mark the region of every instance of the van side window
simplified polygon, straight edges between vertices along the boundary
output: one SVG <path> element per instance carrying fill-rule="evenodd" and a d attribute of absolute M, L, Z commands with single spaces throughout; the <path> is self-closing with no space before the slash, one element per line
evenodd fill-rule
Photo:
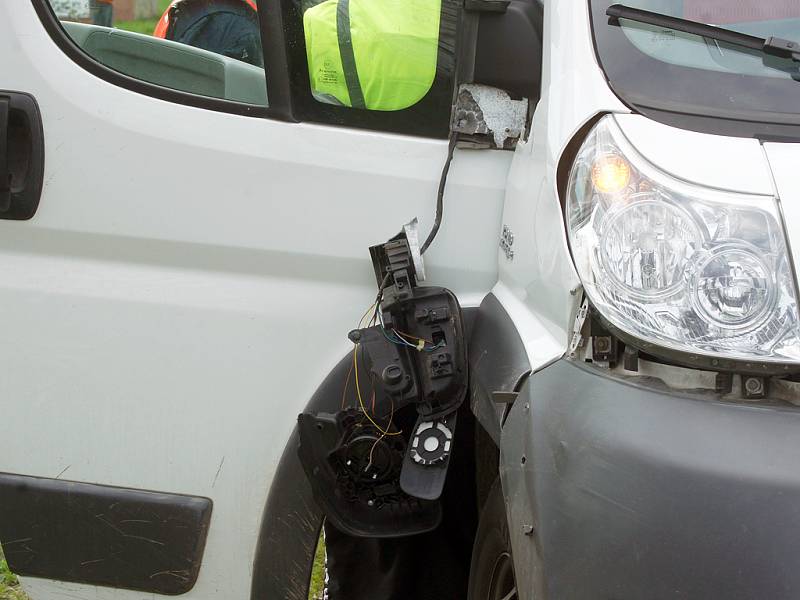
<path fill-rule="evenodd" d="M 405 109 L 421 100 L 429 91 L 436 73 L 441 5 L 441 0 L 326 0 L 304 10 L 303 22 L 311 90 L 318 101 L 367 110 L 393 111 Z"/>
<path fill-rule="evenodd" d="M 423 133 L 435 137 L 446 137 L 452 98 L 455 55 L 455 36 L 459 6 L 458 0 L 295 0 L 297 5 L 299 39 L 306 48 L 294 58 L 304 69 L 295 69 L 304 80 L 295 83 L 307 97 L 303 118 L 327 123 L 415 134 Z"/>
<path fill-rule="evenodd" d="M 135 79 L 188 93 L 258 106 L 268 106 L 257 0 L 103 0 L 49 0 L 51 7 L 68 35 L 87 54 L 99 63 Z"/>

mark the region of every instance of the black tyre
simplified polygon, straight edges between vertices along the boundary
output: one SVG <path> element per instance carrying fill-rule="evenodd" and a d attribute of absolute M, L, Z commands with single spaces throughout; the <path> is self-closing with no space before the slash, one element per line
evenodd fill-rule
<path fill-rule="evenodd" d="M 481 514 L 472 554 L 468 596 L 468 600 L 518 600 L 505 506 L 500 482 L 498 478 L 491 488 Z"/>

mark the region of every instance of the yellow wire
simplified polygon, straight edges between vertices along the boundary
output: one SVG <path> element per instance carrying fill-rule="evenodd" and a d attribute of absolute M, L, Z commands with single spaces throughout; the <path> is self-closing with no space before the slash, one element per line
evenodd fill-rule
<path fill-rule="evenodd" d="M 348 387 L 350 378 L 353 372 L 354 366 L 355 365 L 351 365 L 346 378 L 342 395 L 342 409 L 344 409 L 346 392 Z M 366 317 L 374 310 L 377 303 L 377 301 L 370 306 L 361 318 L 358 323 L 358 327 L 360 330 L 363 326 L 363 322 Z"/>
<path fill-rule="evenodd" d="M 399 435 L 403 432 L 390 432 L 386 431 L 371 418 L 366 410 L 360 390 L 358 368 L 357 352 L 359 345 L 355 343 L 353 357 L 355 377 L 355 384 L 359 403 L 363 413 L 376 429 L 386 436 L 394 436 Z"/>
<path fill-rule="evenodd" d="M 410 338 L 418 340 L 424 341 L 432 345 L 433 345 L 433 342 L 424 338 L 406 333 L 395 328 L 393 328 L 393 331 L 397 334 L 399 334 L 407 338 Z"/>
<path fill-rule="evenodd" d="M 380 441 L 384 439 L 385 435 L 381 435 L 374 443 L 371 448 L 369 455 L 369 461 L 367 466 L 364 471 L 367 472 L 372 465 L 373 459 L 373 454 L 376 447 Z M 394 404 L 392 399 L 391 404 L 391 411 L 389 421 L 389 427 L 393 421 L 394 409 Z"/>
<path fill-rule="evenodd" d="M 373 457 L 374 450 L 380 441 L 384 439 L 385 435 L 382 434 L 374 443 L 371 448 L 369 455 L 369 461 L 367 467 L 365 467 L 364 472 L 367 472 L 372 465 Z"/>

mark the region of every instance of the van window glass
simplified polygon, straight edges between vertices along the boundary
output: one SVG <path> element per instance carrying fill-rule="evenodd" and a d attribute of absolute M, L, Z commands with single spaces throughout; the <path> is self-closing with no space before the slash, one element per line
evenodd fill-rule
<path fill-rule="evenodd" d="M 441 0 L 325 0 L 303 7 L 303 25 L 311 89 L 317 101 L 355 108 L 382 111 L 395 111 L 405 109 L 421 100 L 429 91 L 436 75 L 441 9 Z"/>
<path fill-rule="evenodd" d="M 287 48 L 290 67 L 290 84 L 294 94 L 296 116 L 301 120 L 333 125 L 439 138 L 447 138 L 454 89 L 456 36 L 463 0 L 290 0 L 286 5 Z"/>
<path fill-rule="evenodd" d="M 615 0 L 591 0 L 592 23 L 598 57 L 612 87 L 625 102 L 651 117 L 677 126 L 722 134 L 758 137 L 799 137 L 800 131 L 800 88 L 797 63 L 788 58 L 768 55 L 763 52 L 662 27 L 620 18 L 617 24 L 606 16 L 606 11 Z M 761 38 L 777 37 L 800 42 L 800 2 L 791 0 L 627 0 L 626 6 L 721 27 Z"/>
<path fill-rule="evenodd" d="M 95 60 L 128 76 L 157 85 L 198 95 L 267 107 L 267 94 L 258 13 L 257 0 L 48 0 L 66 32 L 78 46 Z"/>

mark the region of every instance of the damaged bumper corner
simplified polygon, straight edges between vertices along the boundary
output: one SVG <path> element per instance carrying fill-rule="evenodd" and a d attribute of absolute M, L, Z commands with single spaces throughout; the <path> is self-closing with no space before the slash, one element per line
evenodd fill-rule
<path fill-rule="evenodd" d="M 800 527 L 800 410 L 789 407 L 758 406 L 724 403 L 641 386 L 617 379 L 587 366 L 563 360 L 531 376 L 514 405 L 503 430 L 501 467 L 521 599 L 532 599 L 534 587 L 546 586 L 548 597 L 562 600 L 617 599 L 791 599 L 800 596 L 800 557 L 795 550 Z"/>

